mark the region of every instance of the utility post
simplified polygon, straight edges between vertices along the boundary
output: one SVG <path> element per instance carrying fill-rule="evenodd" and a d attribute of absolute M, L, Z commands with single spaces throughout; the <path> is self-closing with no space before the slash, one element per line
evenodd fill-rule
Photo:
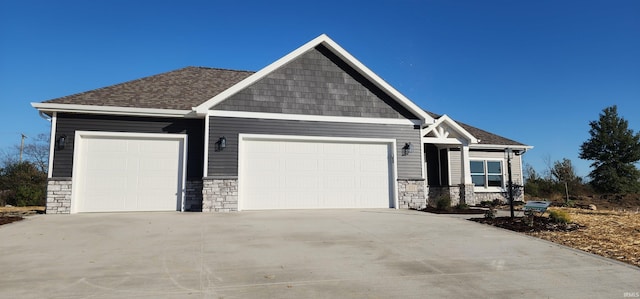
<path fill-rule="evenodd" d="M 510 216 L 511 220 L 513 220 L 515 216 L 514 209 L 513 188 L 512 171 L 512 166 L 511 159 L 512 151 L 511 149 L 507 149 L 507 156 L 508 178 L 508 191 L 510 210 Z"/>
<path fill-rule="evenodd" d="M 19 162 L 21 163 L 22 161 L 24 146 L 24 141 L 27 137 L 23 132 L 21 135 L 21 142 L 19 158 Z"/>

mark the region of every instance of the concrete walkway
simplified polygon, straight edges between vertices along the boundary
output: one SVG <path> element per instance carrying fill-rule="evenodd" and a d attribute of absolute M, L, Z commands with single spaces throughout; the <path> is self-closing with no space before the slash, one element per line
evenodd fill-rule
<path fill-rule="evenodd" d="M 321 210 L 317 211 L 273 211 L 218 214 L 190 213 L 136 213 L 114 214 L 42 215 L 0 227 L 0 297 L 5 298 L 427 298 L 623 298 L 625 293 L 633 295 L 640 293 L 640 269 L 529 237 L 461 219 L 406 210 Z"/>

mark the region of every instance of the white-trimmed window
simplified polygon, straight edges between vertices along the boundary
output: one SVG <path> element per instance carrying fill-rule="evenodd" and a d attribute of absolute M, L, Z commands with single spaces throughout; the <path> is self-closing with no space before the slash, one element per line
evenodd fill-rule
<path fill-rule="evenodd" d="M 472 181 L 475 187 L 492 188 L 500 188 L 504 186 L 503 178 L 502 165 L 502 161 L 496 160 L 470 160 L 470 168 Z"/>

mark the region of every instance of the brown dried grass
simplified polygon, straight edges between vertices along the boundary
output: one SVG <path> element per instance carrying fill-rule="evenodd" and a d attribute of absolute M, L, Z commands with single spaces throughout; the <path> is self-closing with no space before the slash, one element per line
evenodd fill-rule
<path fill-rule="evenodd" d="M 547 231 L 527 233 L 530 235 L 556 243 L 602 256 L 614 259 L 640 267 L 640 213 L 633 211 L 624 211 L 602 210 L 597 211 L 569 208 L 552 208 L 566 211 L 570 216 L 572 222 L 577 223 L 585 227 L 575 231 L 567 232 L 559 232 Z"/>

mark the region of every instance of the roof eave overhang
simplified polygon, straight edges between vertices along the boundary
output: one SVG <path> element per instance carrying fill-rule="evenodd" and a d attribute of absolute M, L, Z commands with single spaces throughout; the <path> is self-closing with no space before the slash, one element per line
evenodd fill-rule
<path fill-rule="evenodd" d="M 161 117 L 182 118 L 189 118 L 198 117 L 193 111 L 189 110 L 166 109 L 150 108 L 123 107 L 117 106 L 105 106 L 83 105 L 71 104 L 49 103 L 31 103 L 32 106 L 41 112 L 46 113 L 59 112 L 72 113 L 95 114 L 109 115 L 132 116 Z"/>
<path fill-rule="evenodd" d="M 259 80 L 303 54 L 321 44 L 326 47 L 370 81 L 385 92 L 405 108 L 418 117 L 424 124 L 431 124 L 435 120 L 423 110 L 382 79 L 331 39 L 326 34 L 322 34 L 264 68 L 196 107 L 193 107 L 193 111 L 197 114 L 202 116 L 206 115 L 208 110 Z"/>
<path fill-rule="evenodd" d="M 508 149 L 525 150 L 529 150 L 534 148 L 534 146 L 524 145 L 510 145 L 490 144 L 474 144 L 469 146 L 472 150 L 473 148 L 484 149 Z"/>

